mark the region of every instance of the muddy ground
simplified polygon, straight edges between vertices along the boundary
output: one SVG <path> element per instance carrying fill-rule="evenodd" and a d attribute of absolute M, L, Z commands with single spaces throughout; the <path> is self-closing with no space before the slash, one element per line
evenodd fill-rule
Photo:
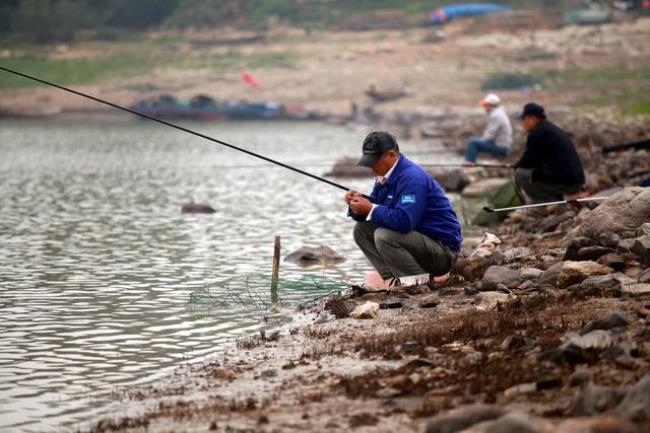
<path fill-rule="evenodd" d="M 131 390 L 125 402 L 133 408 L 139 408 L 139 415 L 100 420 L 91 431 L 156 432 L 289 432 L 293 431 L 428 432 L 644 432 L 650 429 L 650 318 L 649 223 L 650 195 L 641 188 L 627 188 L 598 210 L 556 207 L 540 212 L 519 212 L 512 215 L 490 235 L 465 240 L 463 254 L 448 281 L 439 285 L 399 287 L 388 292 L 370 292 L 358 287 L 340 297 L 333 297 L 295 313 L 299 318 L 313 320 L 309 325 L 294 325 L 243 340 L 225 354 L 152 387 Z M 604 230 L 607 236 L 585 241 L 589 228 L 604 218 L 598 212 L 617 207 L 617 200 L 633 201 L 635 215 L 619 216 L 618 220 L 638 225 L 635 232 L 620 232 L 626 239 Z M 366 319 L 349 318 L 351 311 L 368 302 L 376 302 L 380 308 L 376 316 Z"/>

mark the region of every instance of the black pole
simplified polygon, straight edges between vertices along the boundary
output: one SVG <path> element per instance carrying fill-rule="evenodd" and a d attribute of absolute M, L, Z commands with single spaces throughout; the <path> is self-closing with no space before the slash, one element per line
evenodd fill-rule
<path fill-rule="evenodd" d="M 650 149 L 650 139 L 643 140 L 627 143 L 619 144 L 611 146 L 605 147 L 601 150 L 603 154 L 607 154 L 613 152 L 628 150 L 632 150 Z"/>
<path fill-rule="evenodd" d="M 72 89 L 32 76 L 1 66 L 0 69 L 13 74 L 75 94 L 92 100 L 133 114 L 162 124 L 228 147 L 277 165 L 346 191 L 351 189 L 342 185 L 292 166 L 256 153 L 197 132 L 181 126 L 143 113 L 84 93 L 76 90 Z"/>
<path fill-rule="evenodd" d="M 478 163 L 433 163 L 429 164 L 423 164 L 424 166 L 431 167 L 450 167 L 471 168 L 506 168 L 511 169 L 516 168 L 511 164 L 500 164 Z"/>

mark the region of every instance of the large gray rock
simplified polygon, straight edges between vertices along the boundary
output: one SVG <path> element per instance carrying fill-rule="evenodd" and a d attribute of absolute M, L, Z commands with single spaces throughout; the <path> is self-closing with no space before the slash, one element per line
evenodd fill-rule
<path fill-rule="evenodd" d="M 617 250 L 621 252 L 630 252 L 634 244 L 636 239 L 634 238 L 626 238 L 621 240 L 617 246 Z"/>
<path fill-rule="evenodd" d="M 532 250 L 526 247 L 513 247 L 515 248 L 510 248 L 506 250 L 503 254 L 503 263 L 510 263 L 522 258 L 528 257 L 532 255 Z"/>
<path fill-rule="evenodd" d="M 644 296 L 650 293 L 650 283 L 630 283 L 626 284 L 621 284 L 621 294 L 625 295 L 634 296 Z"/>
<path fill-rule="evenodd" d="M 368 167 L 357 165 L 358 158 L 343 156 L 337 160 L 331 170 L 324 175 L 329 176 L 347 178 L 355 178 L 372 177 L 374 172 Z"/>
<path fill-rule="evenodd" d="M 458 192 L 463 191 L 466 186 L 471 182 L 465 170 L 459 168 L 450 170 L 446 169 L 435 168 L 428 170 L 432 176 L 446 191 L 453 192 Z"/>
<path fill-rule="evenodd" d="M 571 413 L 575 416 L 592 416 L 597 415 L 615 407 L 620 403 L 624 396 L 624 392 L 614 388 L 595 385 L 590 383 L 584 389 L 582 393 L 573 400 L 571 407 Z"/>
<path fill-rule="evenodd" d="M 596 260 L 600 257 L 606 254 L 614 251 L 612 248 L 605 247 L 598 245 L 583 247 L 578 250 L 578 260 Z"/>
<path fill-rule="evenodd" d="M 639 257 L 641 263 L 647 266 L 650 266 L 650 235 L 645 235 L 636 239 L 630 251 Z"/>
<path fill-rule="evenodd" d="M 478 244 L 474 247 L 472 253 L 471 251 L 470 257 L 490 257 L 494 255 L 497 248 L 502 242 L 497 236 L 491 233 L 486 232 L 480 240 Z"/>
<path fill-rule="evenodd" d="M 520 274 L 519 272 L 503 266 L 490 266 L 484 274 L 481 283 L 481 290 L 495 290 L 500 283 L 511 289 L 518 287 Z"/>
<path fill-rule="evenodd" d="M 579 251 L 584 248 L 586 248 L 597 245 L 597 241 L 583 236 L 574 236 L 571 241 L 567 248 L 565 255 L 564 260 L 575 260 L 579 259 Z"/>
<path fill-rule="evenodd" d="M 377 302 L 368 301 L 358 306 L 350 313 L 350 317 L 358 319 L 371 319 L 375 317 L 380 308 L 380 306 Z"/>
<path fill-rule="evenodd" d="M 540 431 L 535 428 L 529 415 L 524 413 L 516 412 L 509 413 L 496 420 L 484 433 L 537 433 Z"/>
<path fill-rule="evenodd" d="M 608 253 L 598 258 L 597 262 L 605 266 L 607 266 L 617 271 L 621 271 L 625 269 L 627 265 L 626 260 L 622 255 L 615 253 Z"/>
<path fill-rule="evenodd" d="M 597 293 L 607 290 L 620 291 L 624 285 L 632 284 L 635 280 L 621 273 L 610 274 L 588 277 L 580 283 L 580 291 L 587 292 L 591 291 Z"/>
<path fill-rule="evenodd" d="M 214 208 L 207 204 L 202 204 L 191 202 L 182 204 L 181 213 L 186 214 L 186 213 L 191 214 L 204 213 L 208 214 L 212 214 L 216 212 Z"/>
<path fill-rule="evenodd" d="M 616 409 L 616 413 L 620 416 L 637 421 L 645 421 L 650 420 L 650 374 L 649 373 L 630 389 Z"/>
<path fill-rule="evenodd" d="M 469 198 L 478 198 L 485 197 L 502 186 L 506 183 L 510 182 L 510 179 L 506 178 L 488 178 L 473 182 L 464 188 L 462 192 L 462 196 Z"/>
<path fill-rule="evenodd" d="M 520 277 L 520 281 L 525 281 L 534 280 L 541 277 L 543 275 L 544 271 L 534 268 L 524 268 L 521 270 Z"/>
<path fill-rule="evenodd" d="M 586 418 L 574 418 L 566 420 L 560 423 L 553 433 L 643 433 L 635 425 L 623 419 L 607 416 Z"/>
<path fill-rule="evenodd" d="M 620 328 L 627 327 L 628 322 L 625 318 L 621 312 L 615 312 L 604 318 L 595 319 L 588 322 L 583 327 L 581 331 L 582 334 L 586 334 L 594 330 L 608 330 L 614 328 Z"/>
<path fill-rule="evenodd" d="M 650 235 L 650 222 L 647 222 L 638 227 L 635 234 L 639 237 L 647 235 Z"/>
<path fill-rule="evenodd" d="M 565 288 L 571 285 L 580 283 L 588 277 L 613 273 L 613 269 L 610 268 L 592 261 L 565 261 L 558 276 L 557 283 L 557 288 Z"/>
<path fill-rule="evenodd" d="M 445 414 L 434 417 L 428 424 L 426 428 L 426 433 L 454 433 L 459 432 L 481 422 L 486 421 L 493 420 L 501 417 L 504 413 L 503 409 L 495 406 L 480 404 L 476 404 L 459 408 Z"/>
<path fill-rule="evenodd" d="M 641 187 L 629 187 L 609 197 L 588 215 L 587 215 L 578 231 L 577 236 L 587 237 L 591 239 L 598 240 L 602 233 L 613 233 L 621 235 L 625 232 L 634 232 L 650 220 L 650 189 Z"/>
<path fill-rule="evenodd" d="M 331 248 L 326 246 L 313 247 L 309 246 L 304 246 L 299 249 L 287 255 L 284 260 L 288 262 L 297 264 L 306 267 L 323 263 L 330 264 L 334 264 L 339 263 L 345 260 L 345 258 Z"/>
<path fill-rule="evenodd" d="M 584 350 L 598 350 L 596 351 L 604 350 L 612 346 L 614 341 L 610 333 L 604 330 L 597 329 L 589 332 L 583 335 L 575 335 L 570 337 L 564 346 L 574 346 Z"/>
<path fill-rule="evenodd" d="M 480 292 L 477 296 L 475 300 L 477 304 L 476 308 L 481 311 L 486 311 L 493 310 L 497 308 L 498 304 L 503 304 L 515 298 L 510 295 L 501 292 L 493 291 L 488 291 L 486 292 Z"/>
<path fill-rule="evenodd" d="M 559 225 L 566 221 L 573 219 L 575 216 L 575 212 L 571 211 L 568 211 L 558 215 L 552 215 L 540 220 L 535 226 L 536 231 L 541 232 L 550 232 L 554 231 Z"/>
<path fill-rule="evenodd" d="M 559 275 L 563 268 L 564 262 L 559 262 L 552 265 L 544 271 L 539 280 L 540 284 L 549 285 L 556 286 Z"/>

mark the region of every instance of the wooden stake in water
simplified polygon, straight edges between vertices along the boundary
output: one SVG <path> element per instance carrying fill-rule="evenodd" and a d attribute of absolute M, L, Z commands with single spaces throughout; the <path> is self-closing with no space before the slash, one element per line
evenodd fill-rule
<path fill-rule="evenodd" d="M 278 299 L 277 294 L 277 287 L 279 276 L 280 257 L 281 247 L 281 236 L 275 236 L 274 245 L 274 252 L 273 259 L 272 270 L 271 291 L 272 303 L 277 303 Z"/>

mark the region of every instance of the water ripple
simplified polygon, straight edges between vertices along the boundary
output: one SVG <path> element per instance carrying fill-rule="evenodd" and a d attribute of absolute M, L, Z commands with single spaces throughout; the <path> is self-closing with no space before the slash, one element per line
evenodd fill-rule
<path fill-rule="evenodd" d="M 260 329 L 260 312 L 235 306 L 224 310 L 190 308 L 189 293 L 208 284 L 222 282 L 235 275 L 270 271 L 274 235 L 282 235 L 284 253 L 306 244 L 329 244 L 349 259 L 337 269 L 324 272 L 327 277 L 340 278 L 342 274 L 359 275 L 369 267 L 351 240 L 352 223 L 346 221 L 341 192 L 302 176 L 254 161 L 249 157 L 154 125 L 138 121 L 109 125 L 21 122 L 2 122 L 0 134 L 0 283 L 0 431 L 28 432 L 73 429 L 92 416 L 107 412 L 110 392 L 117 387 L 154 380 L 172 366 L 213 353 L 233 339 Z M 342 154 L 356 154 L 364 134 L 328 126 L 273 124 L 200 124 L 192 127 L 298 166 L 317 159 L 329 164 Z M 180 205 L 190 200 L 209 203 L 218 210 L 213 215 L 180 215 Z M 320 293 L 305 291 L 280 292 L 281 304 L 288 307 L 312 298 Z M 305 270 L 283 263 L 282 277 L 319 273 L 319 269 Z M 370 180 L 349 181 L 351 187 L 368 190 Z M 269 316 L 270 323 L 282 321 L 283 310 L 274 309 Z M 230 169 L 223 166 L 258 163 L 260 167 Z M 269 292 L 263 301 L 272 304 Z"/>

